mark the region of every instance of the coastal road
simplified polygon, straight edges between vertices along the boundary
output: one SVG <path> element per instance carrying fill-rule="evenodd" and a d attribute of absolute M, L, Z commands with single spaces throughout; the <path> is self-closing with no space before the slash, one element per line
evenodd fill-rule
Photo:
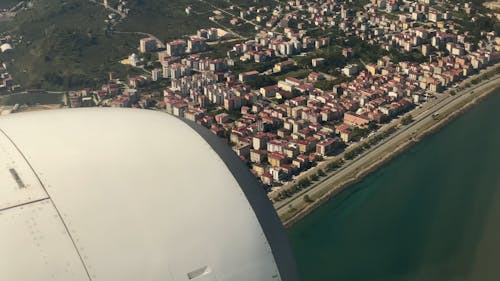
<path fill-rule="evenodd" d="M 287 200 L 283 200 L 275 203 L 274 205 L 279 215 L 281 216 L 288 212 L 290 208 L 286 208 L 291 204 L 294 208 L 304 203 L 303 198 L 305 194 L 313 195 L 319 191 L 330 190 L 335 183 L 344 178 L 357 173 L 375 160 L 382 158 L 390 150 L 394 150 L 398 145 L 407 141 L 414 136 L 414 133 L 437 121 L 431 116 L 435 113 L 441 113 L 453 109 L 470 98 L 471 91 L 480 92 L 495 85 L 500 85 L 500 76 L 498 75 L 488 80 L 483 82 L 470 88 L 464 90 L 460 92 L 455 96 L 449 96 L 440 100 L 429 108 L 414 117 L 414 121 L 409 125 L 405 126 L 397 131 L 388 139 L 366 151 L 354 159 L 345 163 L 340 169 L 330 176 L 317 183 L 311 187 L 303 190 L 295 194 Z"/>
<path fill-rule="evenodd" d="M 339 173 L 350 166 L 359 161 L 379 147 L 383 146 L 387 142 L 384 140 L 370 147 L 370 149 L 365 150 L 355 158 L 351 160 L 345 160 L 344 164 L 338 169 L 333 172 L 328 173 L 327 177 L 318 182 L 315 183 L 310 187 L 301 191 L 286 199 L 275 203 L 275 208 L 278 209 L 288 204 L 297 197 L 300 197 L 313 191 L 319 185 L 331 177 L 337 178 Z M 418 120 L 422 119 L 423 113 L 428 114 L 429 109 L 439 105 L 448 100 L 449 97 L 445 96 L 439 96 L 438 98 L 427 101 L 424 105 L 413 110 L 410 114 L 415 116 L 413 126 Z M 400 119 L 393 119 L 393 120 L 379 128 L 378 132 L 382 132 L 389 128 L 400 124 Z M 297 182 L 303 178 L 307 178 L 311 175 L 307 173 L 301 174 L 293 181 Z M 388 140 L 403 132 L 405 126 L 391 135 Z M 330 159 L 336 160 L 343 159 L 345 151 L 342 153 Z M 282 188 L 288 188 L 294 183 L 287 183 Z M 321 164 L 312 170 L 314 174 Z"/>

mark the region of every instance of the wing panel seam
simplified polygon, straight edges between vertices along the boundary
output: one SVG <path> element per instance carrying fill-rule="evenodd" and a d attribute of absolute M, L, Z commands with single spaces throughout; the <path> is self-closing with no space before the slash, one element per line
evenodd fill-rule
<path fill-rule="evenodd" d="M 44 197 L 39 199 L 26 202 L 19 204 L 18 204 L 11 206 L 0 209 L 0 213 L 1 212 L 8 210 L 13 209 L 24 206 L 36 203 L 47 200 L 50 200 L 50 197 Z"/>
<path fill-rule="evenodd" d="M 37 200 L 23 204 L 18 205 L 13 207 L 18 207 L 24 205 L 30 204 L 36 202 L 49 199 L 56 212 L 68 235 L 79 258 L 81 262 L 85 272 L 89 280 L 89 281 L 93 281 L 92 280 L 90 273 L 76 244 L 75 240 L 72 235 L 67 225 L 62 217 L 61 213 L 52 199 L 45 186 L 41 179 L 34 169 L 30 162 L 29 162 L 27 158 L 16 144 L 2 128 L 0 128 L 0 132 L 5 136 L 14 147 L 24 160 L 30 169 L 33 173 L 43 189 L 47 197 L 43 199 Z M 10 208 L 5 208 L 8 209 Z"/>

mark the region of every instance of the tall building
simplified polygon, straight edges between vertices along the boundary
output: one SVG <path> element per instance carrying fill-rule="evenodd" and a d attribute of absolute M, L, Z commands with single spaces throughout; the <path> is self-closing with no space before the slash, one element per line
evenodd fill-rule
<path fill-rule="evenodd" d="M 140 52 L 143 53 L 154 51 L 157 47 L 157 40 L 151 37 L 146 38 L 140 39 Z"/>
<path fill-rule="evenodd" d="M 184 54 L 185 54 L 186 48 L 186 42 L 183 40 L 173 40 L 175 41 L 168 42 L 166 45 L 166 50 L 168 55 L 171 56 L 180 56 Z"/>

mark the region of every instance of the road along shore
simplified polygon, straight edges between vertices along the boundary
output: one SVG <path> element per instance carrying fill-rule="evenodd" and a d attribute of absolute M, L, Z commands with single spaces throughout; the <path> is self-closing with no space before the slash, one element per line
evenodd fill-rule
<path fill-rule="evenodd" d="M 366 176 L 404 151 L 427 136 L 435 132 L 495 91 L 500 88 L 500 74 L 471 87 L 463 90 L 451 101 L 443 100 L 444 105 L 438 105 L 430 112 L 423 112 L 414 122 L 387 139 L 383 144 L 355 160 L 356 162 L 341 171 L 330 176 L 298 196 L 287 201 L 286 204 L 281 204 L 277 211 L 285 227 L 288 228 L 328 200 L 340 192 L 353 184 L 358 182 Z M 439 120 L 434 119 L 434 113 L 439 113 Z M 307 194 L 309 200 L 303 200 Z"/>

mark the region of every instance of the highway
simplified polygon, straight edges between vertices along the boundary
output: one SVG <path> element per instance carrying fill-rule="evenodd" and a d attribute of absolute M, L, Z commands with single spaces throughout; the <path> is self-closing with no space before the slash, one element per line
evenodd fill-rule
<path fill-rule="evenodd" d="M 384 156 L 389 149 L 393 150 L 399 145 L 407 141 L 414 136 L 415 133 L 431 124 L 436 122 L 432 116 L 435 113 L 441 113 L 454 108 L 470 98 L 470 91 L 480 92 L 495 85 L 498 87 L 500 85 L 499 81 L 500 75 L 497 76 L 462 91 L 455 96 L 444 96 L 437 100 L 428 107 L 423 107 L 417 115 L 414 111 L 410 112 L 414 117 L 414 122 L 399 129 L 392 136 L 362 153 L 354 159 L 346 162 L 341 168 L 321 180 L 312 186 L 297 193 L 291 197 L 275 203 L 274 205 L 280 216 L 288 212 L 290 208 L 284 208 L 291 204 L 295 208 L 304 204 L 303 197 L 306 194 L 313 195 L 319 192 L 331 189 L 333 185 L 341 179 L 351 176 L 376 160 Z"/>

